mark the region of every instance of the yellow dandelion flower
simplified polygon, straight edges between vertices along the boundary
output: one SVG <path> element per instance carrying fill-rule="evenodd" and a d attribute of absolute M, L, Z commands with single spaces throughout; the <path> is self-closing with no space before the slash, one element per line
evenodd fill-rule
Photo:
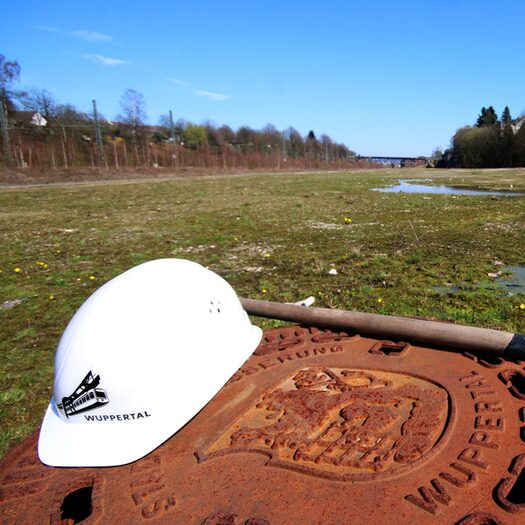
<path fill-rule="evenodd" d="M 349 217 L 344 217 L 344 221 L 347 225 L 348 224 L 352 223 L 352 219 Z"/>
<path fill-rule="evenodd" d="M 45 263 L 44 263 L 42 267 L 45 269 L 47 269 L 49 265 Z"/>
<path fill-rule="evenodd" d="M 383 303 L 383 299 L 382 298 L 378 298 L 377 301 L 379 303 Z"/>
<path fill-rule="evenodd" d="M 14 272 L 17 273 L 21 273 L 22 269 L 21 271 L 21 268 L 17 267 L 15 269 L 14 267 Z"/>
<path fill-rule="evenodd" d="M 265 294 L 266 292 L 267 294 L 267 289 L 264 288 L 260 291 Z"/>
<path fill-rule="evenodd" d="M 55 298 L 53 294 L 49 295 L 49 300 L 54 300 Z"/>
<path fill-rule="evenodd" d="M 94 275 L 90 275 L 89 278 L 89 280 L 93 281 L 97 279 L 96 278 Z"/>
<path fill-rule="evenodd" d="M 519 306 L 520 309 L 525 310 L 525 304 L 523 303 L 522 302 Z"/>

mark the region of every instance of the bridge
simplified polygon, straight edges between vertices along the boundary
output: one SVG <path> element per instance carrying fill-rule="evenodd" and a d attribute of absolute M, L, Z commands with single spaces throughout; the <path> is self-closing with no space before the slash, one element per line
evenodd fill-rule
<path fill-rule="evenodd" d="M 396 165 L 403 166 L 407 164 L 420 165 L 425 165 L 428 159 L 427 157 L 421 156 L 417 157 L 397 156 L 376 156 L 373 155 L 369 156 L 357 156 L 355 160 L 363 160 L 371 162 L 375 162 L 390 165 Z"/>

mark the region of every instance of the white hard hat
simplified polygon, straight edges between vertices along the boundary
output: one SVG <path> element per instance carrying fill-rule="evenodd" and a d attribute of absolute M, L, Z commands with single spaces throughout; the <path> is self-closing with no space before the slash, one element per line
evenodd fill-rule
<path fill-rule="evenodd" d="M 196 415 L 251 354 L 261 339 L 262 331 L 251 324 L 234 290 L 224 279 L 196 263 L 179 259 L 160 259 L 139 265 L 108 282 L 93 294 L 74 315 L 60 340 L 56 354 L 54 391 L 42 424 L 37 453 L 44 464 L 55 466 L 115 466 L 137 460 L 156 448 Z"/>

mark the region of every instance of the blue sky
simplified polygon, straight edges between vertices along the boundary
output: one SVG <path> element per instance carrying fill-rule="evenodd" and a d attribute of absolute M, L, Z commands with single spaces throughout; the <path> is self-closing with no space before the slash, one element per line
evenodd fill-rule
<path fill-rule="evenodd" d="M 28 0 L 18 2 L 3 0 L 2 9 L 4 22 L 0 34 L 0 52 L 10 59 L 17 59 L 22 67 L 21 89 L 33 86 L 50 90 L 60 102 L 70 102 L 86 112 L 96 98 L 100 112 L 112 120 L 120 111 L 119 100 L 127 87 L 144 93 L 150 123 L 157 123 L 159 115 L 172 110 L 175 117 L 199 123 L 209 120 L 218 125 L 262 127 L 270 122 L 280 130 L 292 125 L 305 135 L 311 128 L 318 135 L 324 132 L 363 155 L 428 155 L 437 146 L 446 147 L 457 128 L 474 122 L 482 106 L 493 105 L 499 115 L 506 104 L 514 117 L 525 111 L 525 2 L 521 0 L 355 0 L 324 2 L 316 1 L 210 1 L 188 2 L 160 0 L 154 2 L 134 1 Z"/>

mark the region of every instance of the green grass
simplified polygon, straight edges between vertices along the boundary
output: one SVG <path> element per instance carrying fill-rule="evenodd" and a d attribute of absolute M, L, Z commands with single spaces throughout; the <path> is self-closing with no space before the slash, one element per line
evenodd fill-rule
<path fill-rule="evenodd" d="M 484 171 L 387 170 L 349 173 L 258 175 L 183 179 L 122 184 L 56 186 L 32 188 L 6 189 L 0 194 L 0 302 L 22 299 L 14 308 L 0 310 L 0 455 L 39 425 L 52 390 L 53 356 L 58 339 L 74 312 L 97 287 L 132 266 L 159 257 L 187 257 L 210 267 L 228 280 L 241 296 L 293 302 L 314 294 L 316 305 L 409 316 L 422 316 L 513 331 L 525 331 L 525 297 L 483 287 L 496 259 L 510 266 L 525 266 L 525 198 L 388 194 L 369 191 L 373 187 L 389 185 L 399 178 L 433 177 L 433 183 L 504 189 L 525 189 L 524 170 Z M 436 288 L 460 284 L 459 293 L 448 294 Z M 271 321 L 255 320 L 264 328 L 277 324 Z M 336 268 L 339 275 L 328 275 L 330 268 Z"/>

